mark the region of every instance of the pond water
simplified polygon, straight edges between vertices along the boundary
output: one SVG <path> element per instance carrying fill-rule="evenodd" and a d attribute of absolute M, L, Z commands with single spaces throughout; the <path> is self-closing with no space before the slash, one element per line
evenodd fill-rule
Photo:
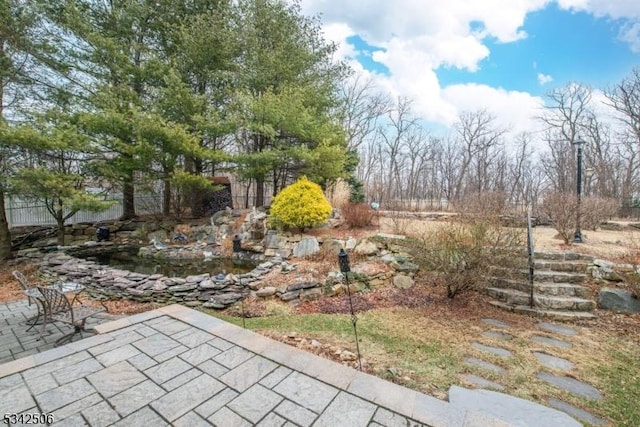
<path fill-rule="evenodd" d="M 227 273 L 239 274 L 248 272 L 254 269 L 256 264 L 249 261 L 244 260 L 224 258 L 210 259 L 161 260 L 137 256 L 137 252 L 129 251 L 121 251 L 89 256 L 79 256 L 77 257 L 96 262 L 98 264 L 120 269 L 148 275 L 157 274 L 161 274 L 170 277 L 185 277 L 191 275 L 210 273 L 212 277 L 219 273 L 229 274 Z"/>

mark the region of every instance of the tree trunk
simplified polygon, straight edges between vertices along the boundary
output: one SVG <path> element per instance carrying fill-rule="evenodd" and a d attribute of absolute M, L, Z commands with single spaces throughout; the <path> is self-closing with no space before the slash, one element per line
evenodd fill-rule
<path fill-rule="evenodd" d="M 170 215 L 171 211 L 171 183 L 169 178 L 165 178 L 163 184 L 164 184 L 163 193 L 163 215 L 166 217 Z"/>
<path fill-rule="evenodd" d="M 61 246 L 64 246 L 65 242 L 65 233 L 64 218 L 63 213 L 62 211 L 58 211 L 56 216 L 57 228 L 57 244 Z"/>
<path fill-rule="evenodd" d="M 204 217 L 205 212 L 203 200 L 204 200 L 203 189 L 199 187 L 190 191 L 192 196 L 191 199 L 191 208 L 192 216 L 196 218 Z M 202 159 L 192 158 L 193 166 L 193 174 L 197 176 L 201 176 L 203 171 L 203 164 Z"/>
<path fill-rule="evenodd" d="M 264 206 L 264 179 L 262 178 L 257 178 L 256 181 L 256 197 L 254 206 L 256 207 L 260 207 Z"/>
<path fill-rule="evenodd" d="M 12 253 L 11 236 L 6 215 L 5 202 L 4 192 L 0 184 L 0 260 L 2 260 L 10 258 Z"/>
<path fill-rule="evenodd" d="M 122 191 L 123 197 L 123 211 L 122 215 L 120 219 L 123 220 L 131 219 L 136 217 L 134 196 L 135 192 L 134 187 L 133 180 L 132 178 L 130 182 L 124 182 Z"/>

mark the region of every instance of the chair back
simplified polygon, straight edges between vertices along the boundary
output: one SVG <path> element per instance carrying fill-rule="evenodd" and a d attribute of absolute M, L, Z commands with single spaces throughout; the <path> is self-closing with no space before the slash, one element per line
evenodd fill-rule
<path fill-rule="evenodd" d="M 65 294 L 54 288 L 48 287 L 43 287 L 37 286 L 38 289 L 42 295 L 44 303 L 45 309 L 48 315 L 56 314 L 62 312 L 68 312 L 73 313 L 71 305 L 68 299 Z"/>
<path fill-rule="evenodd" d="M 28 280 L 24 275 L 23 273 L 17 270 L 14 270 L 12 274 L 17 280 L 23 289 L 23 290 L 27 291 L 33 288 L 34 287 Z"/>

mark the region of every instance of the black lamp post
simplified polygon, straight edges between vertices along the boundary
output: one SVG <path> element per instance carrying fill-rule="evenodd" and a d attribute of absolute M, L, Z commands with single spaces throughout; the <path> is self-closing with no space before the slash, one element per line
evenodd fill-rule
<path fill-rule="evenodd" d="M 574 235 L 573 243 L 582 243 L 583 241 L 581 231 L 581 210 L 582 188 L 582 147 L 586 142 L 578 136 L 576 140 L 573 141 L 573 143 L 577 148 L 577 204 L 576 225 L 576 229 Z"/>
<path fill-rule="evenodd" d="M 350 307 L 351 316 L 351 320 L 354 330 L 355 339 L 356 343 L 356 349 L 357 353 L 359 370 L 362 371 L 361 358 L 359 347 L 359 342 L 357 332 L 357 317 L 354 311 L 348 276 L 350 269 L 348 254 L 341 248 L 338 255 L 338 259 L 340 270 L 344 275 L 346 280 L 347 287 L 347 291 Z"/>
<path fill-rule="evenodd" d="M 236 254 L 242 252 L 241 241 L 241 239 L 239 235 L 235 235 L 235 236 L 232 241 L 233 245 L 233 253 Z"/>

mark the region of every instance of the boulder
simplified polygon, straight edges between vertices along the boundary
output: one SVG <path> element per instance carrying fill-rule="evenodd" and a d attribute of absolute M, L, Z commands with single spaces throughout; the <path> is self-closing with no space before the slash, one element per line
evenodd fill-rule
<path fill-rule="evenodd" d="M 356 239 L 349 237 L 346 241 L 345 246 L 345 250 L 350 251 L 348 250 L 352 250 L 356 247 L 357 243 Z"/>
<path fill-rule="evenodd" d="M 411 288 L 414 284 L 414 280 L 410 277 L 406 275 L 402 274 L 397 275 L 393 277 L 393 282 L 394 286 L 398 288 L 405 289 Z"/>
<path fill-rule="evenodd" d="M 324 247 L 327 251 L 337 255 L 343 247 L 343 245 L 341 241 L 334 239 L 330 239 L 323 243 L 323 249 Z"/>
<path fill-rule="evenodd" d="M 356 253 L 364 255 L 372 255 L 376 253 L 377 253 L 378 249 L 377 245 L 373 242 L 372 242 L 367 239 L 363 239 L 362 241 L 355 246 L 354 251 Z"/>
<path fill-rule="evenodd" d="M 613 288 L 602 288 L 598 295 L 598 305 L 601 309 L 608 310 L 620 313 L 632 314 L 640 312 L 640 300 L 631 292 L 623 289 Z"/>
<path fill-rule="evenodd" d="M 315 237 L 309 236 L 304 236 L 293 248 L 293 257 L 306 257 L 318 252 L 320 247 L 318 241 Z"/>
<path fill-rule="evenodd" d="M 276 288 L 271 286 L 267 286 L 257 291 L 256 294 L 259 297 L 269 297 L 275 295 L 275 294 L 277 290 Z"/>

